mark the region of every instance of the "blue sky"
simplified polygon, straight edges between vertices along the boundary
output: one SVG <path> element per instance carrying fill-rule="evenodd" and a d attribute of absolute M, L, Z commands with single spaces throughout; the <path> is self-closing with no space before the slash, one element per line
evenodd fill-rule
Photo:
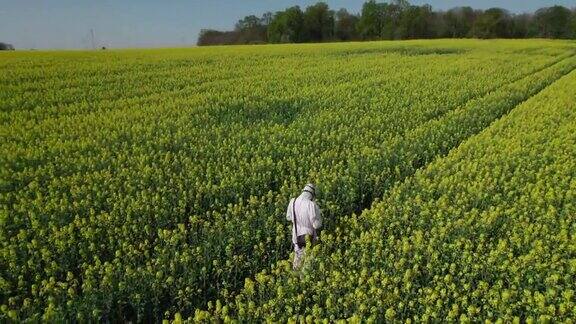
<path fill-rule="evenodd" d="M 93 28 L 97 45 L 105 45 L 109 47 L 142 47 L 187 46 L 193 45 L 201 28 L 231 29 L 237 20 L 248 14 L 261 14 L 267 11 L 277 11 L 293 5 L 299 5 L 303 8 L 317 1 L 312 0 L 163 0 L 0 0 L 0 42 L 9 42 L 17 48 L 90 48 L 90 30 Z M 413 4 L 429 3 L 436 9 L 446 9 L 456 6 L 466 5 L 483 9 L 496 6 L 505 8 L 513 12 L 529 12 L 541 7 L 557 4 L 576 8 L 576 0 L 511 0 L 503 1 L 481 0 L 411 0 Z M 344 7 L 358 13 L 364 0 L 326 0 L 332 9 Z"/>

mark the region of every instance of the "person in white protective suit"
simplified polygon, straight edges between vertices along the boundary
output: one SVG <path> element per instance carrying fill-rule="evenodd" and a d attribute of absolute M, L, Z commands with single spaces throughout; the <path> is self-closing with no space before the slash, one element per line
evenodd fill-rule
<path fill-rule="evenodd" d="M 315 201 L 316 193 L 316 189 L 314 185 L 309 183 L 304 188 L 299 197 L 290 199 L 286 214 L 286 219 L 292 222 L 292 242 L 295 254 L 293 264 L 295 270 L 300 267 L 304 258 L 307 237 L 313 245 L 318 239 L 318 231 L 322 225 L 321 212 L 319 207 Z"/>

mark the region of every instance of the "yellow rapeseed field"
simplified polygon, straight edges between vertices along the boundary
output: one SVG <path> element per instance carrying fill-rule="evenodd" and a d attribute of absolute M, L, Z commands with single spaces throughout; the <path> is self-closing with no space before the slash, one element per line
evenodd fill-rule
<path fill-rule="evenodd" d="M 533 40 L 431 40 L 380 42 L 97 51 L 0 52 L 0 321 L 159 321 L 163 319 L 199 321 L 360 321 L 421 322 L 499 320 L 506 322 L 571 321 L 576 315 L 576 42 Z M 290 228 L 284 217 L 287 201 L 308 181 L 317 183 L 325 225 L 320 242 L 312 251 L 305 271 L 293 272 L 289 266 Z"/>

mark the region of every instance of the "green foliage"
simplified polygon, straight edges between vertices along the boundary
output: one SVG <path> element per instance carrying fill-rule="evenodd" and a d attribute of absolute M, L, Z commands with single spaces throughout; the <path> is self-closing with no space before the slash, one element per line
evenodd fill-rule
<path fill-rule="evenodd" d="M 297 43 L 305 41 L 307 36 L 304 27 L 304 14 L 298 6 L 294 6 L 285 10 L 286 11 L 277 12 L 268 27 L 268 38 L 271 43 Z"/>
<path fill-rule="evenodd" d="M 573 24 L 572 20 L 574 19 L 573 14 L 568 8 L 556 5 L 551 7 L 539 9 L 535 14 L 535 22 L 539 30 L 539 34 L 543 37 L 552 38 L 572 38 L 576 37 L 576 33 L 571 28 Z"/>
<path fill-rule="evenodd" d="M 473 24 L 476 19 L 476 15 L 474 11 L 471 7 L 459 7 L 448 10 L 444 16 L 444 26 L 442 32 L 439 34 L 446 37 L 459 38 L 463 38 L 471 36 L 470 32 L 471 32 Z"/>
<path fill-rule="evenodd" d="M 307 41 L 318 42 L 333 40 L 335 20 L 334 11 L 330 10 L 327 4 L 323 2 L 318 2 L 317 4 L 307 7 L 304 13 L 304 17 L 303 26 L 306 34 L 305 37 Z"/>
<path fill-rule="evenodd" d="M 358 35 L 357 26 L 359 17 L 348 12 L 346 9 L 342 8 L 335 13 L 335 24 L 334 31 L 336 39 L 347 41 L 358 39 Z"/>
<path fill-rule="evenodd" d="M 505 38 L 510 37 L 512 28 L 511 27 L 512 20 L 510 14 L 506 10 L 499 8 L 490 8 L 484 12 L 478 17 L 473 26 L 472 33 L 475 37 L 482 38 Z"/>
<path fill-rule="evenodd" d="M 364 3 L 362 8 L 361 17 L 358 22 L 358 30 L 363 39 L 377 39 L 381 37 L 381 31 L 382 33 L 384 15 L 383 14 L 383 8 L 384 4 L 378 4 L 375 0 L 371 0 Z"/>
<path fill-rule="evenodd" d="M 322 42 L 333 41 L 413 39 L 456 38 L 474 37 L 483 39 L 498 38 L 543 38 L 576 39 L 576 10 L 560 6 L 544 7 L 533 13 L 512 14 L 501 8 L 491 8 L 486 11 L 469 7 L 456 7 L 446 11 L 434 11 L 430 5 L 411 5 L 407 0 L 383 1 L 371 0 L 364 2 L 360 14 L 350 14 L 344 7 L 335 14 L 324 1 L 308 6 L 304 12 L 297 6 L 274 13 L 266 13 L 260 18 L 253 15 L 247 16 L 238 22 L 234 31 L 226 31 L 202 30 L 197 45 L 262 43 L 266 42 L 277 43 Z"/>

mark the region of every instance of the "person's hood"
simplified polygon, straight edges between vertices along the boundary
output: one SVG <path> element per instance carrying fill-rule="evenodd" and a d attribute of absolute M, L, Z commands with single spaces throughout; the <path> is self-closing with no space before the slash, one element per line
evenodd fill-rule
<path fill-rule="evenodd" d="M 305 185 L 305 186 L 302 190 L 303 192 L 307 192 L 311 194 L 313 198 L 316 197 L 316 188 L 314 184 L 310 183 L 309 183 Z"/>
<path fill-rule="evenodd" d="M 302 197 L 304 199 L 309 200 L 313 200 L 314 197 L 313 196 L 310 192 L 305 191 L 301 193 L 300 197 Z"/>

